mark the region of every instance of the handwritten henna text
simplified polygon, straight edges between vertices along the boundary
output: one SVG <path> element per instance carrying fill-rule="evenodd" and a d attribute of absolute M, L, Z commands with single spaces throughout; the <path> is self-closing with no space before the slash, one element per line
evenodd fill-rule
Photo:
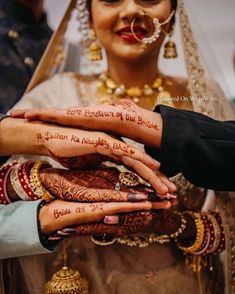
<path fill-rule="evenodd" d="M 79 116 L 93 118 L 108 118 L 117 118 L 123 121 L 128 121 L 144 126 L 148 128 L 152 128 L 156 130 L 160 130 L 159 129 L 158 125 L 148 120 L 144 120 L 141 116 L 133 115 L 134 111 L 130 111 L 125 113 L 121 112 L 105 111 L 97 110 L 99 111 L 91 111 L 88 109 L 80 110 L 82 109 L 76 109 L 72 110 L 67 110 L 67 115 L 70 116 Z"/>
<path fill-rule="evenodd" d="M 81 144 L 84 145 L 92 145 L 96 147 L 100 146 L 106 148 L 104 149 L 109 149 L 111 148 L 115 150 L 119 150 L 127 154 L 135 154 L 135 151 L 129 146 L 125 144 L 119 143 L 114 143 L 110 144 L 106 139 L 102 138 L 95 139 L 88 137 L 80 137 L 76 135 L 72 135 L 70 136 L 56 132 L 57 133 L 49 132 L 48 131 L 43 134 L 44 133 L 37 133 L 36 136 L 38 140 L 47 140 L 45 141 L 53 140 L 57 140 L 68 141 Z"/>

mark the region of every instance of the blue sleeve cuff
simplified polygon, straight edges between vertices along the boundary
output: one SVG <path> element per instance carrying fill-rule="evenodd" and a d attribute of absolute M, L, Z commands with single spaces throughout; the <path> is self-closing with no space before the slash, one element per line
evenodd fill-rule
<path fill-rule="evenodd" d="M 0 259 L 9 258 L 18 256 L 22 256 L 38 254 L 43 254 L 51 252 L 51 247 L 49 250 L 42 245 L 38 231 L 38 207 L 41 202 L 41 200 L 29 202 L 30 201 L 19 201 L 6 205 L 0 205 Z"/>

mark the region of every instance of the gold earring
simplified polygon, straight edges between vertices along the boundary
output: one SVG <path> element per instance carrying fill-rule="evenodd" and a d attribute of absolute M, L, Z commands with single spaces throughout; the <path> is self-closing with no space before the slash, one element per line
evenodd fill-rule
<path fill-rule="evenodd" d="M 165 31 L 164 30 L 162 27 L 162 31 L 167 37 L 168 35 L 169 39 L 166 43 L 164 49 L 164 58 L 169 59 L 173 58 L 177 58 L 178 54 L 177 55 L 177 50 L 175 42 L 172 41 L 171 38 L 173 34 L 173 26 L 171 30 L 169 33 Z"/>
<path fill-rule="evenodd" d="M 97 43 L 96 38 L 95 32 L 93 30 L 92 42 L 89 49 L 89 55 L 90 61 L 94 62 L 97 61 L 101 61 L 102 59 L 102 54 L 100 45 Z"/>

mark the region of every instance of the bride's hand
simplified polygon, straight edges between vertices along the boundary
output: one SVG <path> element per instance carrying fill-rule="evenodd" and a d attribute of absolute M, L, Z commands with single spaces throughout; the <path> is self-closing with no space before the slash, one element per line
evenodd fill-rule
<path fill-rule="evenodd" d="M 169 236 L 179 232 L 180 236 L 186 238 L 194 237 L 196 234 L 196 229 L 194 221 L 191 217 L 186 215 L 183 223 L 180 215 L 175 213 L 170 210 L 153 210 L 149 211 L 141 211 L 120 213 L 115 215 L 105 215 L 103 222 L 96 223 L 92 224 L 85 224 L 68 227 L 57 231 L 56 236 L 67 236 L 74 237 L 72 236 L 91 235 L 98 235 L 102 236 L 104 234 L 110 236 L 122 236 L 134 234 L 139 233 L 154 233 L 158 235 L 167 235 Z"/>
<path fill-rule="evenodd" d="M 40 178 L 43 185 L 48 191 L 56 197 L 64 200 L 80 202 L 106 202 L 145 201 L 157 201 L 162 200 L 152 189 L 140 184 L 135 187 L 126 186 L 119 181 L 119 171 L 114 168 L 108 168 L 102 169 L 81 171 L 50 168 L 46 168 L 40 172 Z M 169 208 L 171 205 L 171 198 L 168 202 L 167 195 L 160 195 L 166 198 L 166 200 L 156 203 L 156 207 L 161 208 Z"/>
<path fill-rule="evenodd" d="M 162 119 L 160 114 L 147 110 L 138 106 L 133 102 L 127 99 L 123 99 L 113 105 L 101 105 L 83 108 L 75 107 L 62 110 L 58 109 L 36 109 L 12 110 L 11 115 L 15 117 L 24 117 L 31 120 L 38 120 L 55 123 L 66 126 L 81 127 L 86 129 L 107 131 L 118 135 L 126 137 L 153 147 L 160 148 L 162 133 Z"/>
<path fill-rule="evenodd" d="M 126 212 L 155 209 L 159 209 L 159 203 L 152 203 L 148 201 L 134 202 L 109 202 L 79 203 L 60 200 L 57 200 L 45 205 L 40 209 L 39 214 L 39 219 L 40 223 L 41 233 L 45 235 L 50 234 L 64 228 L 64 227 L 82 224 L 97 222 L 102 222 L 105 216 L 106 215 L 119 213 Z"/>
<path fill-rule="evenodd" d="M 49 156 L 61 163 L 64 166 L 68 168 L 94 168 L 103 160 L 110 158 L 120 163 L 121 162 L 136 172 L 144 179 L 151 184 L 154 189 L 160 194 L 164 194 L 168 192 L 174 192 L 176 189 L 175 185 L 170 182 L 168 178 L 157 170 L 160 166 L 160 164 L 145 153 L 137 149 L 102 132 L 79 130 L 52 125 L 42 124 L 40 129 L 36 132 L 37 140 L 37 144 L 43 146 L 44 154 Z"/>

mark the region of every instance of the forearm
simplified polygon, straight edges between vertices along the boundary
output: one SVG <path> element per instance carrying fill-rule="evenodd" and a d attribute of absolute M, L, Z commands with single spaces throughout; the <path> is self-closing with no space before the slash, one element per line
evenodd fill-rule
<path fill-rule="evenodd" d="M 43 124 L 38 122 L 29 122 L 23 119 L 10 118 L 10 117 L 1 121 L 0 126 L 0 156 L 4 156 L 16 154 L 31 154 L 46 155 L 46 151 L 41 141 L 37 139 L 37 133 L 40 128 L 43 128 Z"/>
<path fill-rule="evenodd" d="M 173 211 L 169 210 L 170 211 L 162 211 L 158 213 L 158 217 L 156 225 L 156 229 L 158 234 L 163 235 L 169 235 L 173 234 L 178 231 L 182 224 L 182 220 L 181 216 Z M 186 238 L 194 238 L 196 235 L 196 229 L 195 224 L 193 220 L 189 215 L 185 215 L 184 218 L 186 221 L 186 226 L 185 228 L 180 235 L 181 237 Z"/>
<path fill-rule="evenodd" d="M 132 137 L 135 141 L 144 143 L 145 145 L 154 147 L 159 149 L 161 146 L 163 127 L 163 121 L 161 115 L 158 113 L 146 110 L 145 111 L 142 116 L 140 114 L 136 120 L 136 131 L 134 132 L 129 131 Z"/>

